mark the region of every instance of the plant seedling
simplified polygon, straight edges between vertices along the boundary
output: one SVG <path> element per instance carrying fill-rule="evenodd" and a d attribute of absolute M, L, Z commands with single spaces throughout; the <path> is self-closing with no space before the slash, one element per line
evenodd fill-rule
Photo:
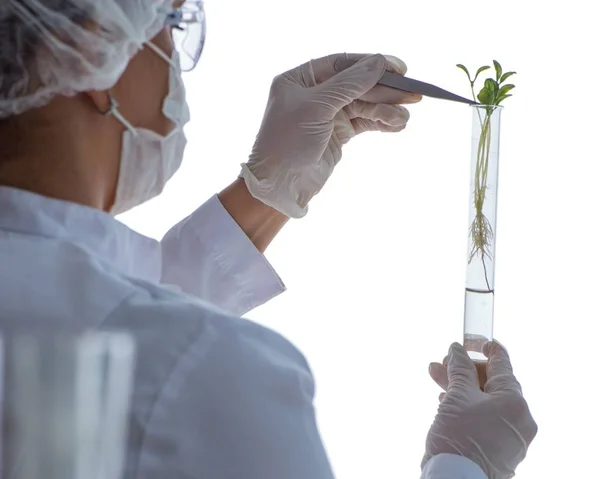
<path fill-rule="evenodd" d="M 477 255 L 481 258 L 488 290 L 492 291 L 488 280 L 485 259 L 492 260 L 490 248 L 494 233 L 490 223 L 484 214 L 483 210 L 486 194 L 489 159 L 491 143 L 491 118 L 493 113 L 503 101 L 512 96 L 509 92 L 515 88 L 515 84 L 506 84 L 507 80 L 517 73 L 512 71 L 504 73 L 499 62 L 493 59 L 495 78 L 491 77 L 486 79 L 482 88 L 479 93 L 475 95 L 475 84 L 480 74 L 490 69 L 490 66 L 482 66 L 476 72 L 473 79 L 467 69 L 462 63 L 456 66 L 465 72 L 469 81 L 473 99 L 484 105 L 478 112 L 481 129 L 474 178 L 474 197 L 475 217 L 469 229 L 472 242 L 471 251 L 469 257 L 469 265 Z M 481 110 L 486 113 L 482 119 Z"/>

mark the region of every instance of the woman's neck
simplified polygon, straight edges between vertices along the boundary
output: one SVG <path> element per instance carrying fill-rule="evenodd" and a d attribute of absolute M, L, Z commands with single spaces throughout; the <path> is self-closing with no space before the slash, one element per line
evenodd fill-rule
<path fill-rule="evenodd" d="M 6 120 L 0 123 L 0 184 L 25 190 L 49 197 L 72 202 L 107 211 L 112 207 L 118 175 L 121 137 L 109 138 L 114 133 L 93 123 L 65 108 L 59 114 L 53 115 L 46 111 L 33 118 L 23 116 L 9 126 Z"/>

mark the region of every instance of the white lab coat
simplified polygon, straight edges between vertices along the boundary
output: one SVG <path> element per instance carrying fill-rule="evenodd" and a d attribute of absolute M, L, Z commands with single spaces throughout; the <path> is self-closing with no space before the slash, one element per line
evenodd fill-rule
<path fill-rule="evenodd" d="M 138 234 L 103 212 L 5 187 L 0 188 L 0 330 L 46 326 L 129 330 L 137 340 L 138 352 L 125 479 L 331 479 L 333 475 L 316 424 L 313 403 L 315 382 L 304 356 L 282 336 L 239 316 L 284 291 L 284 286 L 263 255 L 259 253 L 215 197 L 167 233 L 161 243 Z M 422 476 L 427 479 L 486 479 L 479 467 L 459 456 L 444 455 L 431 460 Z"/>

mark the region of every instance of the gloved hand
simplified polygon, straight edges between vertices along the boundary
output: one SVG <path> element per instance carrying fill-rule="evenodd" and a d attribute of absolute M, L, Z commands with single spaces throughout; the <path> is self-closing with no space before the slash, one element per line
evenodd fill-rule
<path fill-rule="evenodd" d="M 490 479 L 507 479 L 514 476 L 516 468 L 525 457 L 529 446 L 537 433 L 537 426 L 522 395 L 521 387 L 513 374 L 509 357 L 505 349 L 497 341 L 484 346 L 484 353 L 489 359 L 487 366 L 487 380 L 482 393 L 474 364 L 463 347 L 456 343 L 452 345 L 444 364 L 434 363 L 430 366 L 430 375 L 446 392 L 440 396 L 440 404 L 437 416 L 426 439 L 426 452 L 421 467 L 433 456 L 444 453 L 461 455 L 478 464 Z"/>
<path fill-rule="evenodd" d="M 241 173 L 252 196 L 290 217 L 298 218 L 306 215 L 308 203 L 322 188 L 342 156 L 341 148 L 353 137 L 366 131 L 398 132 L 405 128 L 409 117 L 409 112 L 398 104 L 418 102 L 422 96 L 376 85 L 387 69 L 402 74 L 406 73 L 406 65 L 395 57 L 379 55 L 337 54 L 311 61 L 276 77 L 273 82 L 263 121 L 248 162 L 242 165 Z M 338 74 L 334 68 L 335 59 L 346 57 L 359 62 Z"/>

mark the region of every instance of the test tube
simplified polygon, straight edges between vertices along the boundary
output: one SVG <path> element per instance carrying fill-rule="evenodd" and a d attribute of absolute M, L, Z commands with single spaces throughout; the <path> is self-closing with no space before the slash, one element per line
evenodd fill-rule
<path fill-rule="evenodd" d="M 471 179 L 470 184 L 469 232 L 465 296 L 464 323 L 464 346 L 473 360 L 481 361 L 486 359 L 482 352 L 483 345 L 493 339 L 494 305 L 494 290 L 497 201 L 500 126 L 501 106 L 473 105 L 472 112 Z"/>
<path fill-rule="evenodd" d="M 92 332 L 39 334 L 26 332 L 10 335 L 4 334 L 2 338 L 3 406 L 1 477 L 22 479 L 120 479 L 123 473 L 128 426 L 128 417 L 133 378 L 135 349 L 133 340 L 126 333 Z"/>

